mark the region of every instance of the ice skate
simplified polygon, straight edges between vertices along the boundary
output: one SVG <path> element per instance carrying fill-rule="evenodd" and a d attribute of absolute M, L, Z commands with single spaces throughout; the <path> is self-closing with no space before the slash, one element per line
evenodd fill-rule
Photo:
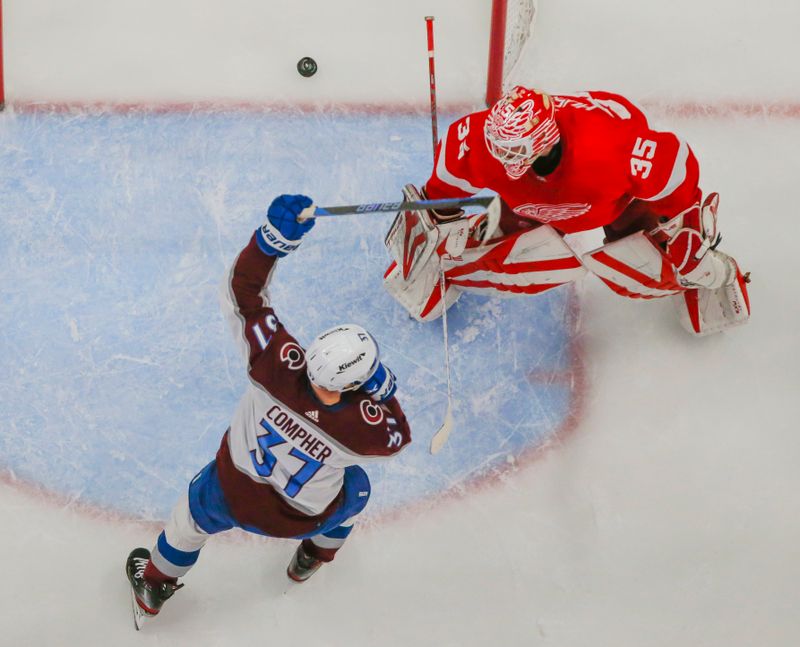
<path fill-rule="evenodd" d="M 141 629 L 146 620 L 158 614 L 162 606 L 183 584 L 176 584 L 165 582 L 159 585 L 153 585 L 144 580 L 144 571 L 150 559 L 150 552 L 144 548 L 136 548 L 129 554 L 126 564 L 126 574 L 131 585 L 132 605 L 135 626 L 137 630 Z"/>
<path fill-rule="evenodd" d="M 309 555 L 305 551 L 301 543 L 298 547 L 287 569 L 287 574 L 289 578 L 297 582 L 303 582 L 308 579 L 322 566 L 324 562 Z"/>

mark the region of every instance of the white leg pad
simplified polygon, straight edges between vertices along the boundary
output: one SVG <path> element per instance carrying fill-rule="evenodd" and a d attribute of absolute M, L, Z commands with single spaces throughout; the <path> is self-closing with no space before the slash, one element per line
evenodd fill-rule
<path fill-rule="evenodd" d="M 493 243 L 465 250 L 457 264 L 445 273 L 449 281 L 463 291 L 495 296 L 514 296 L 520 294 L 534 294 L 581 278 L 587 273 L 580 260 L 557 232 L 549 224 L 501 239 Z"/>
<path fill-rule="evenodd" d="M 439 257 L 435 254 L 421 267 L 417 267 L 411 279 L 407 281 L 403 279 L 401 268 L 396 262 L 392 263 L 385 275 L 383 284 L 388 293 L 398 301 L 409 313 L 413 317 L 419 321 L 429 321 L 437 319 L 442 313 L 442 301 L 440 297 L 439 276 L 440 272 Z M 445 302 L 448 308 L 456 302 L 462 293 L 458 289 L 450 285 L 446 287 Z"/>
<path fill-rule="evenodd" d="M 638 232 L 585 254 L 582 259 L 586 267 L 596 275 L 613 291 L 626 297 L 650 299 L 674 295 L 684 291 L 679 282 L 674 268 L 658 246 L 643 232 Z"/>
<path fill-rule="evenodd" d="M 702 336 L 715 333 L 746 323 L 750 316 L 750 307 L 746 281 L 737 268 L 737 278 L 730 284 L 714 289 L 701 288 L 688 290 L 684 293 L 674 297 L 674 303 L 678 312 L 679 320 L 684 328 L 693 335 Z"/>
<path fill-rule="evenodd" d="M 507 297 L 522 294 L 535 294 L 581 278 L 587 273 L 580 260 L 557 232 L 551 226 L 544 226 L 466 249 L 458 257 L 441 259 L 447 281 L 445 301 L 448 308 L 465 292 Z M 406 308 L 413 317 L 421 321 L 430 321 L 441 316 L 442 308 L 439 285 L 439 257 L 434 255 L 421 267 L 417 266 L 411 281 L 404 281 L 397 263 L 391 265 L 384 278 L 384 288 Z"/>

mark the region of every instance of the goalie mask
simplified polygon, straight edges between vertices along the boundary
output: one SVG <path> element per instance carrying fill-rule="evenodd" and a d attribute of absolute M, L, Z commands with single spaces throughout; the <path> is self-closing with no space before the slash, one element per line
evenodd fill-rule
<path fill-rule="evenodd" d="M 559 132 L 555 119 L 555 104 L 548 94 L 517 86 L 493 106 L 484 124 L 484 135 L 487 148 L 494 157 L 503 164 L 509 177 L 517 179 L 523 175 L 536 158 L 546 152 L 559 141 Z"/>
<path fill-rule="evenodd" d="M 314 385 L 330 391 L 347 391 L 357 389 L 375 373 L 379 364 L 379 349 L 372 335 L 362 327 L 355 324 L 343 324 L 327 330 L 316 337 L 306 351 L 307 375 Z"/>

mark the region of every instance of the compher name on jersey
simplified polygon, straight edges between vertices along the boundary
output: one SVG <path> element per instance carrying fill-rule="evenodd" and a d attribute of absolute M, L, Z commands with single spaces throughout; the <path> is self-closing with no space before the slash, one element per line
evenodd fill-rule
<path fill-rule="evenodd" d="M 314 459 L 322 463 L 333 454 L 331 447 L 322 439 L 301 425 L 294 417 L 277 405 L 272 405 L 266 415 L 268 420 L 288 438 L 292 440 L 300 449 Z"/>

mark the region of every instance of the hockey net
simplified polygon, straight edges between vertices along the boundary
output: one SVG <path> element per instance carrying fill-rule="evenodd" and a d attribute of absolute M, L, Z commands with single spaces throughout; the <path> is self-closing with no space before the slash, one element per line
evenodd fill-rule
<path fill-rule="evenodd" d="M 508 88 L 507 83 L 512 71 L 519 61 L 526 44 L 530 38 L 537 10 L 537 0 L 493 0 L 487 81 L 486 104 L 490 105 L 499 99 Z"/>

